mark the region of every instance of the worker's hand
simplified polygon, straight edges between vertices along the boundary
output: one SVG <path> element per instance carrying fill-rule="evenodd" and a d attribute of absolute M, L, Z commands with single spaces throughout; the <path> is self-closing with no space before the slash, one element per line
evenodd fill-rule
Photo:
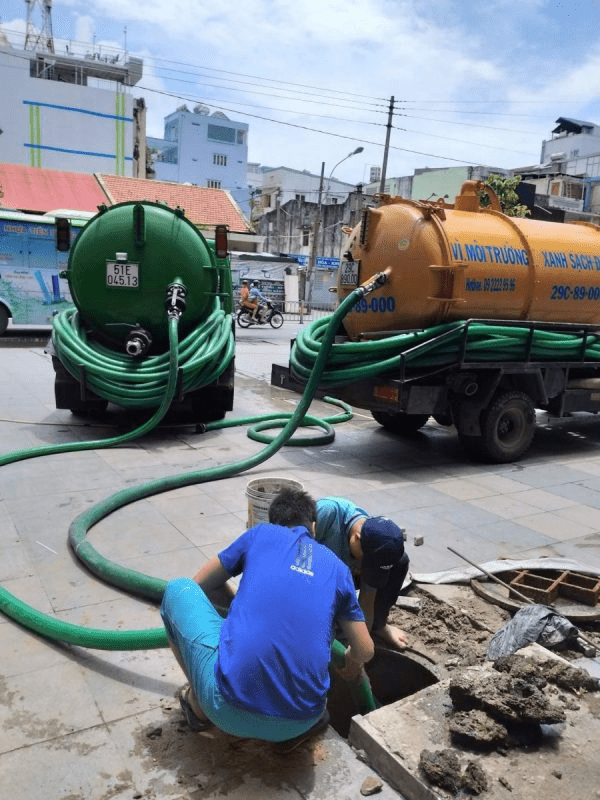
<path fill-rule="evenodd" d="M 353 660 L 350 653 L 351 649 L 349 646 L 345 652 L 345 662 L 343 667 L 337 667 L 337 673 L 345 680 L 351 682 L 359 682 L 365 678 L 366 676 L 363 663 Z"/>

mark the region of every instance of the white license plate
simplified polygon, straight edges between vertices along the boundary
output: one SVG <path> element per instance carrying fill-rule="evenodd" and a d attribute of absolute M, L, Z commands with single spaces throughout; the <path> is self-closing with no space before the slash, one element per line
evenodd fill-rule
<path fill-rule="evenodd" d="M 358 286 L 358 274 L 359 262 L 341 262 L 340 267 L 340 286 Z"/>
<path fill-rule="evenodd" d="M 138 288 L 139 284 L 139 264 L 127 262 L 109 262 L 106 262 L 106 286 L 113 287 Z"/>

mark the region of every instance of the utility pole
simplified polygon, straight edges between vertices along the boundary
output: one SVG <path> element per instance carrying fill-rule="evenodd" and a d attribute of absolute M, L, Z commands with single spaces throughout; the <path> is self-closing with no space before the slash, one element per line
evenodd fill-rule
<path fill-rule="evenodd" d="M 281 212 L 280 200 L 281 188 L 278 188 L 276 194 L 276 232 L 277 230 L 276 239 L 276 245 L 277 255 L 281 251 L 280 238 L 280 234 Z"/>
<path fill-rule="evenodd" d="M 381 194 L 384 192 L 388 157 L 389 145 L 392 124 L 394 104 L 394 96 L 391 96 L 390 100 L 388 118 L 384 151 L 381 176 L 380 180 L 379 193 Z"/>
<path fill-rule="evenodd" d="M 312 294 L 312 277 L 316 264 L 317 247 L 320 234 L 322 206 L 322 195 L 323 191 L 325 162 L 322 162 L 318 195 L 317 212 L 313 227 L 310 254 L 306 272 L 304 290 L 302 300 L 307 300 L 310 302 Z"/>

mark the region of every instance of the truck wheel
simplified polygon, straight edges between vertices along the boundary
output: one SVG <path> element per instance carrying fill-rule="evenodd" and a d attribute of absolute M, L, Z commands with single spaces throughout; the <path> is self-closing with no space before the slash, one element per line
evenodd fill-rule
<path fill-rule="evenodd" d="M 535 410 L 531 398 L 522 391 L 510 391 L 496 395 L 491 404 L 481 414 L 481 437 L 461 436 L 461 443 L 470 454 L 478 458 L 500 463 L 506 463 L 518 460 L 530 448 L 535 432 Z"/>
<path fill-rule="evenodd" d="M 428 414 L 408 414 L 404 412 L 384 412 L 372 410 L 371 412 L 374 419 L 389 432 L 400 435 L 407 435 L 415 432 L 425 425 L 429 418 Z"/>

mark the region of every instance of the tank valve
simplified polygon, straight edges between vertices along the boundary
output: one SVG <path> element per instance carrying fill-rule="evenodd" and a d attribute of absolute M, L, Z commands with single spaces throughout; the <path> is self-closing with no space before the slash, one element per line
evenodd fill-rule
<path fill-rule="evenodd" d="M 187 291 L 184 285 L 178 282 L 175 282 L 167 287 L 167 295 L 165 305 L 169 318 L 174 318 L 179 319 L 186 307 L 186 303 L 185 299 Z"/>
<path fill-rule="evenodd" d="M 152 344 L 152 337 L 150 333 L 138 325 L 136 325 L 129 333 L 125 340 L 125 349 L 128 355 L 138 358 L 144 356 L 148 351 Z"/>

